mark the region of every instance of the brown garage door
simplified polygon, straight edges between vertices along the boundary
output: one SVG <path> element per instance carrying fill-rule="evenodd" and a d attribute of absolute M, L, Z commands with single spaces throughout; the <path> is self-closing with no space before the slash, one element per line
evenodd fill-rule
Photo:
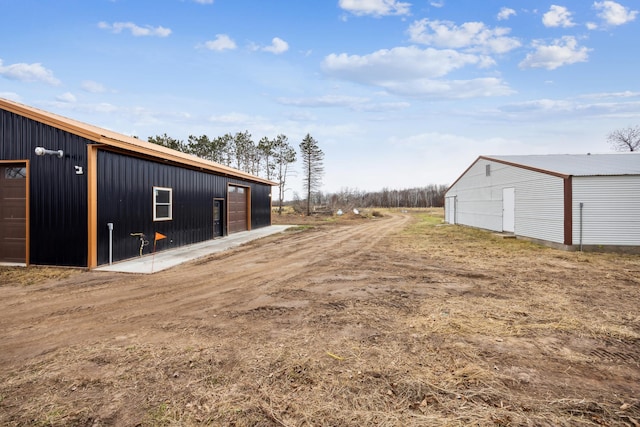
<path fill-rule="evenodd" d="M 9 263 L 26 263 L 26 167 L 22 164 L 0 164 L 0 262 Z"/>
<path fill-rule="evenodd" d="M 248 210 L 247 195 L 248 191 L 245 187 L 229 186 L 229 195 L 228 199 L 229 215 L 229 233 L 244 231 L 248 230 Z"/>

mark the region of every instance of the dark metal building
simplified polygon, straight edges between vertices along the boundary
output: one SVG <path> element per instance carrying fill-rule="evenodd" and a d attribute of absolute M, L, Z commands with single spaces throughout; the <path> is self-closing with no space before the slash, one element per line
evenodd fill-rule
<path fill-rule="evenodd" d="M 275 183 L 228 167 L 143 141 L 0 98 L 0 263 L 93 267 L 150 253 L 153 249 L 156 234 L 167 237 L 155 242 L 157 251 L 200 242 L 232 233 L 271 225 L 271 188 Z"/>

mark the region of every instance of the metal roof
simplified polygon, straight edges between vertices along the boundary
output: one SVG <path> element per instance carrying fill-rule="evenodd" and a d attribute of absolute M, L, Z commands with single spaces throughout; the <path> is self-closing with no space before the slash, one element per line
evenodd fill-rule
<path fill-rule="evenodd" d="M 0 98 L 0 108 L 28 118 L 51 126 L 96 142 L 108 146 L 160 159 L 174 162 L 181 165 L 217 173 L 240 179 L 244 179 L 273 186 L 277 183 L 239 170 L 156 144 L 144 141 L 72 119 L 9 100 Z"/>
<path fill-rule="evenodd" d="M 569 176 L 608 176 L 631 175 L 640 175 L 640 153 L 632 152 L 625 153 L 589 154 L 563 154 L 531 155 L 481 156 L 481 158 L 537 170 L 548 173 Z"/>

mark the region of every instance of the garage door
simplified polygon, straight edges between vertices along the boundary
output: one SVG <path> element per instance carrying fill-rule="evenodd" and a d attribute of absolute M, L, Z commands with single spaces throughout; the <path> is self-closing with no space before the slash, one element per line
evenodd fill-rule
<path fill-rule="evenodd" d="M 229 233 L 244 231 L 248 230 L 248 206 L 247 199 L 248 191 L 245 187 L 233 186 L 229 186 L 228 209 L 229 207 Z"/>
<path fill-rule="evenodd" d="M 2 164 L 0 167 L 0 262 L 5 263 L 26 263 L 26 167 L 22 164 Z"/>

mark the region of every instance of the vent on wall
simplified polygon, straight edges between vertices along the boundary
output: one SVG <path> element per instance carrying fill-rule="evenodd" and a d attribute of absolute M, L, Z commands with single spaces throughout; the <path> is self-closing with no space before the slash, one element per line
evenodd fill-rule
<path fill-rule="evenodd" d="M 489 164 L 488 163 L 485 167 L 485 172 L 487 177 L 491 175 L 491 165 Z"/>

